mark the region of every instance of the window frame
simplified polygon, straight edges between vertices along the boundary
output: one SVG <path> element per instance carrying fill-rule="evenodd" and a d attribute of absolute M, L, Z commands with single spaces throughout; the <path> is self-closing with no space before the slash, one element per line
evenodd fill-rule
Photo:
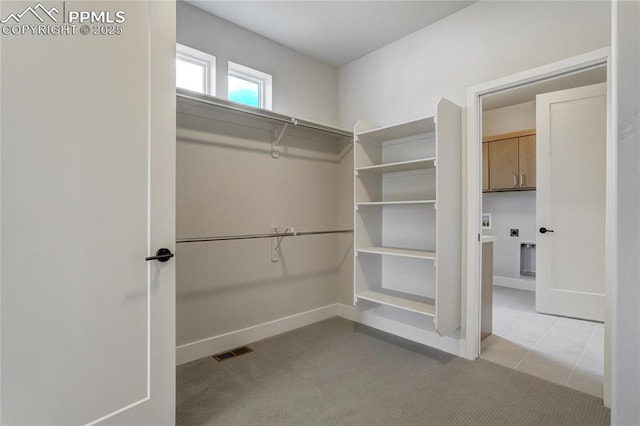
<path fill-rule="evenodd" d="M 176 43 L 176 58 L 189 63 L 204 67 L 203 84 L 204 90 L 203 94 L 211 96 L 216 96 L 216 57 L 212 55 L 179 43 Z M 190 89 L 182 89 L 186 91 Z"/>
<path fill-rule="evenodd" d="M 231 76 L 258 84 L 259 90 L 259 108 L 271 110 L 272 108 L 272 75 L 228 60 L 227 81 L 229 76 Z M 227 88 L 227 100 L 229 95 Z"/>

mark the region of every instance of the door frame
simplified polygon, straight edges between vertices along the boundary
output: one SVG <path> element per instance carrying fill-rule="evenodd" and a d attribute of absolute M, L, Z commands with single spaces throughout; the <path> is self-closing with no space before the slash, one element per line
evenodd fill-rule
<path fill-rule="evenodd" d="M 606 65 L 607 69 L 607 116 L 605 228 L 605 333 L 604 402 L 606 406 L 611 407 L 611 350 L 613 346 L 611 324 L 612 314 L 615 310 L 612 294 L 616 279 L 615 268 L 615 250 L 617 238 L 617 200 L 616 196 L 617 180 L 617 150 L 613 130 L 611 49 L 607 47 L 576 56 L 470 87 L 467 90 L 466 196 L 463 201 L 466 202 L 466 218 L 463 222 L 463 244 L 466 254 L 463 266 L 463 279 L 466 283 L 466 298 L 463 302 L 466 306 L 466 316 L 463 320 L 466 338 L 465 357 L 472 360 L 478 358 L 480 351 L 481 278 L 481 228 L 480 219 L 482 211 L 482 170 L 481 165 L 482 119 L 481 96 L 486 95 L 556 77 L 573 73 L 596 66 Z"/>

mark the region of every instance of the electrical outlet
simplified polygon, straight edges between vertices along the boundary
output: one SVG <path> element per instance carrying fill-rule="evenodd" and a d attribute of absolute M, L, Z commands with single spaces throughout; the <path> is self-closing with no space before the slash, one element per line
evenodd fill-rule
<path fill-rule="evenodd" d="M 519 235 L 519 229 L 512 229 L 514 228 L 510 229 L 510 236 L 513 237 L 518 237 Z"/>

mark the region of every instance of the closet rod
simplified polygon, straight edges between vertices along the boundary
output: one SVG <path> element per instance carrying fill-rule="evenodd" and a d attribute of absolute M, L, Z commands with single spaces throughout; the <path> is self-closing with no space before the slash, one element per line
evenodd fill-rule
<path fill-rule="evenodd" d="M 271 120 L 308 128 L 319 131 L 333 134 L 344 137 L 353 138 L 353 133 L 344 130 L 283 115 L 269 111 L 242 105 L 205 95 L 177 89 L 176 94 L 177 97 L 202 103 L 209 105 L 243 113 Z"/>
<path fill-rule="evenodd" d="M 275 233 L 265 234 L 256 234 L 244 235 L 222 236 L 202 237 L 184 238 L 176 239 L 176 243 L 204 242 L 213 241 L 239 240 L 244 239 L 271 238 L 279 237 L 300 236 L 311 235 L 345 233 L 351 233 L 354 231 L 350 229 L 343 230 L 320 231 L 292 232 Z"/>

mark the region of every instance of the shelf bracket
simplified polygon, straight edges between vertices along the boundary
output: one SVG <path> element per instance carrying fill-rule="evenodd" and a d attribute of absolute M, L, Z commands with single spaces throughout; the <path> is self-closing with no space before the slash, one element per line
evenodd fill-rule
<path fill-rule="evenodd" d="M 271 237 L 271 261 L 275 263 L 279 262 L 281 253 L 280 248 L 282 241 L 285 237 L 285 235 L 281 236 Z M 291 234 L 296 235 L 295 229 L 290 227 L 285 229 L 282 233 L 285 234 Z M 274 225 L 271 229 L 273 234 L 279 234 L 278 227 Z"/>
<path fill-rule="evenodd" d="M 282 125 L 275 124 L 272 134 L 272 157 L 277 160 L 280 156 L 279 148 L 280 146 L 280 142 L 289 124 L 290 123 L 285 123 Z"/>
<path fill-rule="evenodd" d="M 271 238 L 271 261 L 275 263 L 279 261 L 280 257 L 280 245 L 284 237 L 275 237 Z M 272 229 L 272 233 L 277 234 L 278 232 L 278 226 L 274 226 L 270 229 Z M 273 157 L 276 158 L 278 157 Z"/>

